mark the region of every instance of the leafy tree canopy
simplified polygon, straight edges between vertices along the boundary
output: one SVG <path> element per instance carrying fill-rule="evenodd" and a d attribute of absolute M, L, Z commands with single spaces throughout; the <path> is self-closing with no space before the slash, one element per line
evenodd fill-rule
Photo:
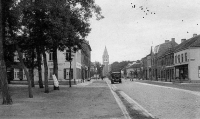
<path fill-rule="evenodd" d="M 124 61 L 120 62 L 113 62 L 111 65 L 111 72 L 118 72 L 122 70 L 124 68 L 130 63 L 132 63 L 132 61 Z"/>

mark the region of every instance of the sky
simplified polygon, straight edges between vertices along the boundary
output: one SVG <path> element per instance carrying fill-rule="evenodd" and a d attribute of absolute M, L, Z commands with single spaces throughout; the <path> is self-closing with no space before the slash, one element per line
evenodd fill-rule
<path fill-rule="evenodd" d="M 155 46 L 163 43 L 167 40 L 171 40 L 171 38 L 175 38 L 175 40 L 179 45 L 182 39 L 188 39 L 192 37 L 194 33 L 200 34 L 200 0 L 95 0 L 95 3 L 100 6 L 102 10 L 102 14 L 105 18 L 98 21 L 94 18 L 90 20 L 92 30 L 91 31 L 87 38 L 91 46 L 91 62 L 98 61 L 102 63 L 102 55 L 106 46 L 109 56 L 109 60 L 110 64 L 116 61 L 120 62 L 123 61 L 134 61 L 139 60 L 149 54 L 151 49 L 151 46 Z"/>

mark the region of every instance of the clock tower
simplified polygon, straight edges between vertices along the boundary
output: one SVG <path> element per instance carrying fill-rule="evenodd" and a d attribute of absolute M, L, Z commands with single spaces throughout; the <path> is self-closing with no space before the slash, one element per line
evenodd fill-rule
<path fill-rule="evenodd" d="M 109 56 L 107 50 L 107 49 L 105 46 L 104 52 L 102 57 L 104 68 L 103 66 L 103 70 L 102 74 L 103 76 L 107 76 L 109 72 Z"/>

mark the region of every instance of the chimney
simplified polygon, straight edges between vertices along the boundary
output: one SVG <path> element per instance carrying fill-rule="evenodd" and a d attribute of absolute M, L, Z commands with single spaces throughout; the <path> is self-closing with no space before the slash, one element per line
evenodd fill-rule
<path fill-rule="evenodd" d="M 181 39 L 181 43 L 187 40 L 185 39 Z"/>
<path fill-rule="evenodd" d="M 175 42 L 175 38 L 171 38 L 171 41 L 174 42 Z"/>
<path fill-rule="evenodd" d="M 165 43 L 169 42 L 169 40 L 165 40 Z"/>
<path fill-rule="evenodd" d="M 193 37 L 197 36 L 196 32 L 194 35 L 193 33 Z"/>

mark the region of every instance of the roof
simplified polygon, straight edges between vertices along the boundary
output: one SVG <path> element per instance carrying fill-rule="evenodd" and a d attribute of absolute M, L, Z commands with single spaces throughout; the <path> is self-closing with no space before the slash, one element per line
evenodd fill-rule
<path fill-rule="evenodd" d="M 183 42 L 176 47 L 175 52 L 178 52 L 189 48 L 190 47 L 200 47 L 200 35 L 198 35 L 196 36 L 191 38 Z"/>
<path fill-rule="evenodd" d="M 104 51 L 103 56 L 108 56 L 108 54 L 106 46 L 105 47 Z"/>
<path fill-rule="evenodd" d="M 157 50 L 157 57 L 159 57 L 166 53 L 166 51 L 167 51 L 171 48 L 173 48 L 179 45 L 174 41 L 169 41 L 167 42 L 166 42 L 162 44 L 160 44 L 158 49 Z"/>
<path fill-rule="evenodd" d="M 172 52 L 173 54 L 176 47 L 174 48 L 169 48 L 162 56 L 171 54 Z"/>

